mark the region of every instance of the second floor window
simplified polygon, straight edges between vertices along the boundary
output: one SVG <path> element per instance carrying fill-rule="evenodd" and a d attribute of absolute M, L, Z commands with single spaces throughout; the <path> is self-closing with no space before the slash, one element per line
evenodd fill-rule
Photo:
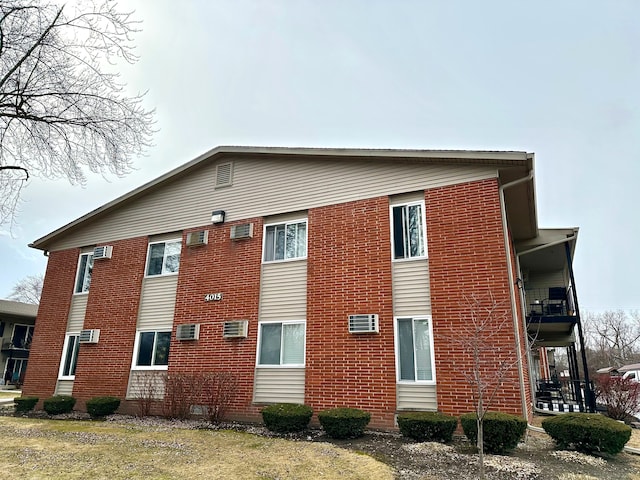
<path fill-rule="evenodd" d="M 150 243 L 148 253 L 146 275 L 151 276 L 164 275 L 177 273 L 179 269 L 181 247 L 182 243 L 181 239 L 167 241 Z"/>
<path fill-rule="evenodd" d="M 93 264 L 93 253 L 85 253 L 80 255 L 75 288 L 74 293 L 87 293 L 89 290 L 91 279 Z"/>
<path fill-rule="evenodd" d="M 266 225 L 265 229 L 264 252 L 264 262 L 276 261 L 280 261 L 303 258 L 307 257 L 307 219 L 278 224 Z"/>
<path fill-rule="evenodd" d="M 393 205 L 391 208 L 392 213 L 393 249 L 393 258 L 396 259 L 422 258 L 426 257 L 426 246 L 425 242 L 426 234 L 424 214 L 424 205 L 422 202 L 399 205 Z"/>

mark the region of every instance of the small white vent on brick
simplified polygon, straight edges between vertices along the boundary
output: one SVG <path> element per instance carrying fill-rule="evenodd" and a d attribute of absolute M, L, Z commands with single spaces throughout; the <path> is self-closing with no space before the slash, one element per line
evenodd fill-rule
<path fill-rule="evenodd" d="M 253 223 L 247 223 L 245 224 L 240 224 L 231 226 L 230 233 L 230 238 L 234 240 L 253 238 Z"/>
<path fill-rule="evenodd" d="M 236 321 L 232 321 L 224 322 L 223 329 L 223 338 L 242 338 L 247 337 L 248 327 L 248 320 L 240 320 Z"/>
<path fill-rule="evenodd" d="M 355 315 L 349 315 L 348 319 L 349 325 L 349 333 L 357 334 L 366 333 L 379 333 L 379 323 L 377 314 L 357 314 Z"/>
<path fill-rule="evenodd" d="M 112 257 L 112 253 L 113 247 L 108 245 L 104 245 L 106 246 L 99 246 L 95 248 L 93 254 L 93 258 L 94 260 L 99 259 L 107 259 Z"/>
<path fill-rule="evenodd" d="M 199 337 L 199 330 L 200 324 L 183 324 L 177 326 L 176 333 L 176 340 L 197 340 Z"/>
<path fill-rule="evenodd" d="M 85 329 L 80 332 L 79 339 L 79 343 L 94 343 L 92 344 L 98 343 L 100 334 L 100 329 Z"/>
<path fill-rule="evenodd" d="M 187 234 L 186 242 L 187 246 L 197 246 L 206 245 L 208 241 L 208 230 L 201 230 L 199 231 L 191 232 Z"/>

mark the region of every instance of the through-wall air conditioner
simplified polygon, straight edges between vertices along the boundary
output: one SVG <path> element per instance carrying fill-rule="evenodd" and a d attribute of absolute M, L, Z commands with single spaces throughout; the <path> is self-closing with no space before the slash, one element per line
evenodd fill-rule
<path fill-rule="evenodd" d="M 253 223 L 247 223 L 245 224 L 240 224 L 231 226 L 230 237 L 231 239 L 236 240 L 244 239 L 253 238 Z"/>
<path fill-rule="evenodd" d="M 79 339 L 79 343 L 85 343 L 94 344 L 98 343 L 100 334 L 100 329 L 85 329 L 80 332 Z"/>
<path fill-rule="evenodd" d="M 377 314 L 357 314 L 355 315 L 349 315 L 349 333 L 357 334 L 366 333 L 379 333 L 379 321 Z"/>
<path fill-rule="evenodd" d="M 208 241 L 208 230 L 201 230 L 199 231 L 191 232 L 187 234 L 186 245 L 191 247 L 196 246 L 206 245 Z"/>
<path fill-rule="evenodd" d="M 247 337 L 248 327 L 248 320 L 240 320 L 236 321 L 232 321 L 224 322 L 223 327 L 223 338 L 242 338 Z"/>
<path fill-rule="evenodd" d="M 112 253 L 113 247 L 109 245 L 104 245 L 106 246 L 99 246 L 94 248 L 93 257 L 94 260 L 99 259 L 108 259 L 112 257 Z"/>
<path fill-rule="evenodd" d="M 200 324 L 183 324 L 177 326 L 176 335 L 176 340 L 198 340 L 199 336 L 199 330 Z"/>

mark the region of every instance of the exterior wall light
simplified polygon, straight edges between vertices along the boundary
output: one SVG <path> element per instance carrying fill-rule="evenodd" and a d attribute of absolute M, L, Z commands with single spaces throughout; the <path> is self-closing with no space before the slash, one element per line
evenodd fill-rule
<path fill-rule="evenodd" d="M 212 212 L 212 215 L 211 220 L 213 224 L 220 224 L 224 223 L 225 217 L 225 211 L 223 210 L 217 210 Z"/>

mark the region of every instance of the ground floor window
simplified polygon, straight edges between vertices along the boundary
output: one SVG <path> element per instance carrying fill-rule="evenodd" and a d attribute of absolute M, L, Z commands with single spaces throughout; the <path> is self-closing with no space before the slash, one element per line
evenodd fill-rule
<path fill-rule="evenodd" d="M 263 366 L 283 365 L 292 366 L 304 366 L 305 354 L 305 321 L 288 321 L 286 322 L 264 322 L 260 323 L 258 352 L 258 365 Z"/>
<path fill-rule="evenodd" d="M 136 337 L 133 368 L 150 369 L 166 369 L 168 365 L 168 359 L 171 335 L 171 331 L 139 331 Z"/>
<path fill-rule="evenodd" d="M 11 358 L 7 360 L 5 366 L 4 379 L 4 383 L 7 384 L 11 383 L 14 384 L 22 384 L 26 370 L 27 364 L 27 359 L 15 359 Z"/>
<path fill-rule="evenodd" d="M 79 345 L 79 334 L 75 333 L 68 333 L 65 337 L 61 362 L 59 373 L 59 379 L 66 379 L 71 380 L 75 378 L 75 374 Z"/>
<path fill-rule="evenodd" d="M 431 327 L 431 317 L 405 317 L 396 319 L 396 341 L 397 363 L 397 377 L 399 381 L 430 382 L 434 381 L 433 345 Z"/>

